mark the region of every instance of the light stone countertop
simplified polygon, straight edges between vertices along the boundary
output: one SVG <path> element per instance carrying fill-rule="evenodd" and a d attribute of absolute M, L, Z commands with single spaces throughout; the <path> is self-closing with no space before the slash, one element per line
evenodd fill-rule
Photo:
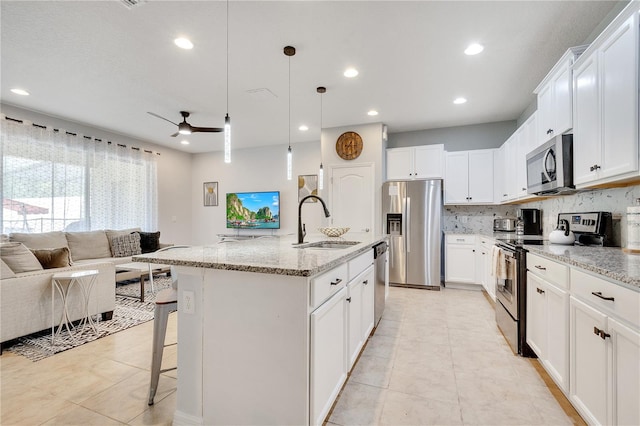
<path fill-rule="evenodd" d="M 172 265 L 284 275 L 308 277 L 332 268 L 357 255 L 372 249 L 373 245 L 385 240 L 387 236 L 375 236 L 370 233 L 348 233 L 339 238 L 328 238 L 321 234 L 307 236 L 304 243 L 322 241 L 358 241 L 358 244 L 342 249 L 328 249 L 296 248 L 293 244 L 297 242 L 296 235 L 272 236 L 243 240 L 228 240 L 209 245 L 177 248 L 160 252 L 133 256 L 132 260 L 136 262 L 155 263 Z"/>
<path fill-rule="evenodd" d="M 546 242 L 542 245 L 535 245 L 525 244 L 524 246 L 529 252 L 590 271 L 621 283 L 632 290 L 640 292 L 640 255 L 628 254 L 618 247 L 605 247 L 551 244 Z M 480 235 L 493 239 L 514 237 L 515 233 L 484 233 Z"/>

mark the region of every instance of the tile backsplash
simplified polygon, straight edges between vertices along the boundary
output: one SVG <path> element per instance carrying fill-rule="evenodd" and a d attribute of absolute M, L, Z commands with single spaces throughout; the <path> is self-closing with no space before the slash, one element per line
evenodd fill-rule
<path fill-rule="evenodd" d="M 515 217 L 518 207 L 542 209 L 543 235 L 547 235 L 555 228 L 558 213 L 564 213 L 602 211 L 611 212 L 613 217 L 613 241 L 616 246 L 626 247 L 626 232 L 627 228 L 626 219 L 626 207 L 635 205 L 635 200 L 640 197 L 640 185 L 619 188 L 590 190 L 570 195 L 552 197 L 519 205 L 493 206 L 443 206 L 443 231 L 448 232 L 475 233 L 492 233 L 493 219 L 497 217 Z"/>

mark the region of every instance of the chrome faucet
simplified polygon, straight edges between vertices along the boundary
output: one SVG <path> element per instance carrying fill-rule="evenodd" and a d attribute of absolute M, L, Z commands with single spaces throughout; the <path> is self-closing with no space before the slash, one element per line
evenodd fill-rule
<path fill-rule="evenodd" d="M 298 216 L 298 244 L 302 244 L 304 240 L 306 233 L 306 229 L 304 229 L 304 225 L 302 223 L 301 216 L 302 206 L 305 201 L 310 198 L 314 198 L 320 201 L 323 207 L 324 211 L 325 217 L 329 217 L 330 213 L 327 208 L 325 202 L 319 197 L 315 195 L 308 195 L 303 198 L 299 203 Z"/>

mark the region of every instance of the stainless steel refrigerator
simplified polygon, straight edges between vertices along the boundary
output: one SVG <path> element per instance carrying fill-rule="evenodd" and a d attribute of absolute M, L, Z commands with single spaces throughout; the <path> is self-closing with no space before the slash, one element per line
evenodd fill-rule
<path fill-rule="evenodd" d="M 389 181 L 383 184 L 382 203 L 383 230 L 389 238 L 389 283 L 393 285 L 417 287 L 439 290 L 441 283 L 441 232 L 442 180 Z"/>

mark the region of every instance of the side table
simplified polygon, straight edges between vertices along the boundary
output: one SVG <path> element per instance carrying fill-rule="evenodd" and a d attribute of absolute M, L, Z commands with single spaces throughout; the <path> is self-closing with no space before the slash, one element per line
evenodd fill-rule
<path fill-rule="evenodd" d="M 83 299 L 83 316 L 78 326 L 82 325 L 83 329 L 88 322 L 96 334 L 97 330 L 96 324 L 89 312 L 89 304 L 91 293 L 96 282 L 99 272 L 98 270 L 83 270 L 81 271 L 71 271 L 54 274 L 52 278 L 51 294 L 52 314 L 52 335 L 51 344 L 54 344 L 55 337 L 59 335 L 65 325 L 69 334 L 73 338 L 71 328 L 75 328 L 72 323 L 70 329 L 71 318 L 69 317 L 68 302 L 71 289 L 76 285 L 80 288 Z M 55 290 L 60 295 L 63 305 L 62 316 L 56 332 L 55 330 L 55 305 Z"/>

